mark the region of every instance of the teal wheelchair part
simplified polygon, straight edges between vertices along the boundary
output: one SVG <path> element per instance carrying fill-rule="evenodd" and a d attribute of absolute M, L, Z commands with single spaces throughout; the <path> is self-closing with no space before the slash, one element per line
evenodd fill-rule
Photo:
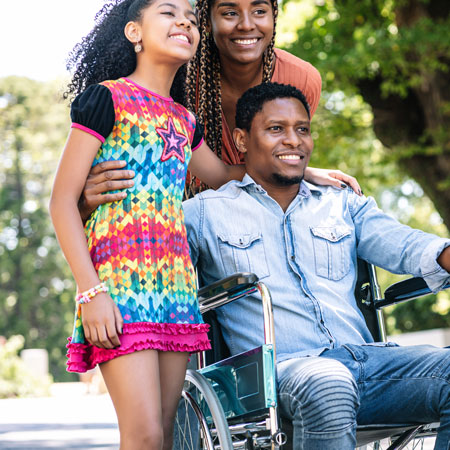
<path fill-rule="evenodd" d="M 271 407 L 275 407 L 277 403 L 276 394 L 276 379 L 273 346 L 265 344 L 251 350 L 228 358 L 200 370 L 201 374 L 210 382 L 219 399 L 227 419 L 238 419 L 257 413 Z M 208 422 L 211 422 L 211 415 L 206 404 L 201 401 L 201 407 Z"/>

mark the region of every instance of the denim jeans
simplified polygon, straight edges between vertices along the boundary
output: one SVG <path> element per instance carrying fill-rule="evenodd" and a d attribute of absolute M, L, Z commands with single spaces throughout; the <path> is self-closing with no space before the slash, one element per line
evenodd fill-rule
<path fill-rule="evenodd" d="M 440 422 L 435 450 L 450 450 L 450 349 L 430 346 L 419 346 L 401 347 L 394 344 L 346 345 L 323 352 L 320 356 L 299 358 L 283 361 L 277 365 L 279 399 L 282 415 L 293 420 L 294 434 L 293 449 L 298 450 L 350 450 L 356 447 L 356 424 L 407 424 Z"/>

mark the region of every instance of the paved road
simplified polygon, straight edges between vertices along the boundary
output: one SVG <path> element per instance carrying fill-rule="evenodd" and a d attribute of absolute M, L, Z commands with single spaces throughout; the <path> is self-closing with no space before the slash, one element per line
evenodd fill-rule
<path fill-rule="evenodd" d="M 83 383 L 66 383 L 53 390 L 53 396 L 46 398 L 0 400 L 0 449 L 4 450 L 8 449 L 47 450 L 62 449 L 67 450 L 78 449 L 117 450 L 119 446 L 119 435 L 116 423 L 116 416 L 110 399 L 107 394 L 97 395 L 87 395 Z"/>

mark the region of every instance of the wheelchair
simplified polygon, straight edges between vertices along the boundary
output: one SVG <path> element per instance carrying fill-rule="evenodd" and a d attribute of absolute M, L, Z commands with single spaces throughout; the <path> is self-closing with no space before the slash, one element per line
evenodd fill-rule
<path fill-rule="evenodd" d="M 199 305 L 205 321 L 211 325 L 210 334 L 212 349 L 199 355 L 197 361 L 198 370 L 188 369 L 175 423 L 174 440 L 174 450 L 205 449 L 210 450 L 217 449 L 227 450 L 280 449 L 290 450 L 292 446 L 292 423 L 280 417 L 277 405 L 276 382 L 276 347 L 270 290 L 252 273 L 238 273 L 199 290 Z M 355 289 L 357 302 L 375 341 L 387 341 L 381 308 L 429 294 L 430 290 L 422 278 L 411 278 L 397 283 L 389 287 L 382 296 L 375 267 L 362 260 L 358 260 L 358 278 Z M 258 347 L 237 355 L 231 356 L 223 338 L 215 313 L 215 309 L 256 291 L 261 294 L 264 322 L 264 343 Z M 424 438 L 435 435 L 439 423 L 425 424 L 410 424 L 391 426 L 384 424 L 357 427 L 357 448 L 379 450 L 385 448 L 389 450 L 409 448 L 416 449 L 424 448 Z M 445 288 L 450 288 L 450 283 Z"/>

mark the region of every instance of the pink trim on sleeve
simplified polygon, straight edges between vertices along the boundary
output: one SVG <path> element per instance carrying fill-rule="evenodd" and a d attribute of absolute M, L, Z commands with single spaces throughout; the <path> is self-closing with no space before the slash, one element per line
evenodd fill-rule
<path fill-rule="evenodd" d="M 105 142 L 105 138 L 95 131 L 82 125 L 76 123 L 72 123 L 71 128 L 76 128 L 81 130 L 99 139 L 102 144 Z"/>
<path fill-rule="evenodd" d="M 192 148 L 192 152 L 193 152 L 199 148 L 203 143 L 204 142 L 204 138 L 202 136 L 201 140 L 198 145 L 194 148 Z"/>

